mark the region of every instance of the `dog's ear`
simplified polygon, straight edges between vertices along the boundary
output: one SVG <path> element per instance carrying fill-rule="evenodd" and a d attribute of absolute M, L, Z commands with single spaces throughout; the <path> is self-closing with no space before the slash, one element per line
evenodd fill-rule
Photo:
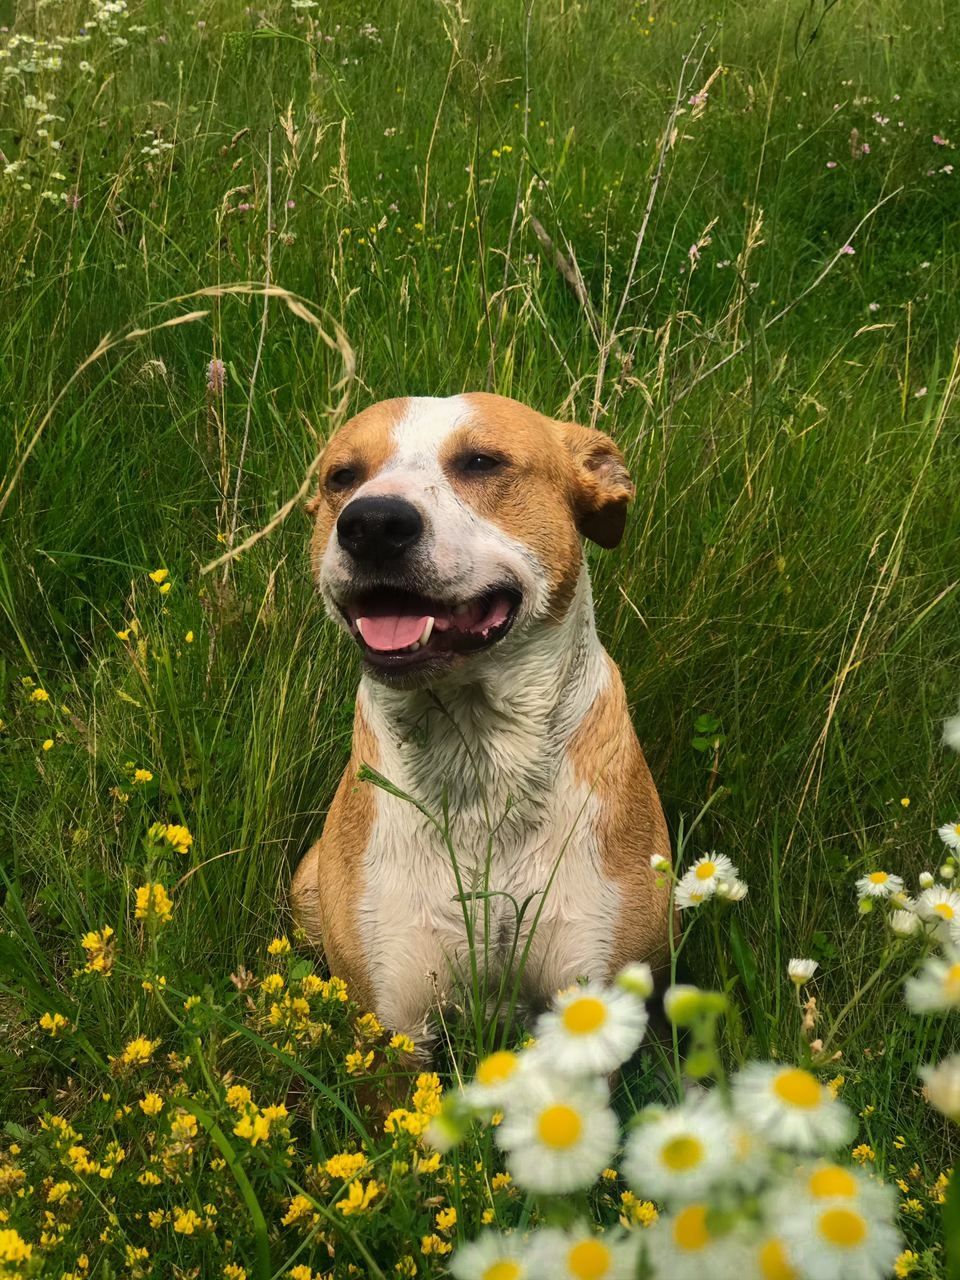
<path fill-rule="evenodd" d="M 626 467 L 622 453 L 610 437 L 597 430 L 572 424 L 563 424 L 564 441 L 572 462 L 572 503 L 578 527 L 582 535 L 606 549 L 618 546 L 625 528 L 627 503 L 635 496 L 635 489 Z"/>
<path fill-rule="evenodd" d="M 318 492 L 304 503 L 304 510 L 309 517 L 314 517 L 318 511 L 322 502 L 322 495 Z"/>

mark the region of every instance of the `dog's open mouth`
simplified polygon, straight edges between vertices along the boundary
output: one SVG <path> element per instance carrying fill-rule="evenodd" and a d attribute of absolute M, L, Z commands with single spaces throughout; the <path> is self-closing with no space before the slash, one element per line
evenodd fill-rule
<path fill-rule="evenodd" d="M 365 659 L 375 666 L 391 668 L 424 664 L 432 659 L 476 652 L 492 645 L 504 637 L 511 627 L 521 600 L 520 593 L 510 586 L 493 587 L 483 595 L 450 605 L 408 591 L 389 588 L 371 591 L 338 606 L 363 650 Z"/>

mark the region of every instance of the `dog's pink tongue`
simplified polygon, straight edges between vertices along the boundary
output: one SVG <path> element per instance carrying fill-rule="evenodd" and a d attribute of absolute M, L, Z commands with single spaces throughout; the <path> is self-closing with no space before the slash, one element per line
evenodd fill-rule
<path fill-rule="evenodd" d="M 362 616 L 357 619 L 357 625 L 366 644 L 372 649 L 378 651 L 390 651 L 404 648 L 419 640 L 428 619 L 427 615 L 384 614 L 377 616 Z"/>

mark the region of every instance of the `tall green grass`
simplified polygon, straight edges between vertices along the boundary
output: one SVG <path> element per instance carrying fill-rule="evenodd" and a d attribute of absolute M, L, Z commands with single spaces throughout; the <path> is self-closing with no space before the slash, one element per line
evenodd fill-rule
<path fill-rule="evenodd" d="M 63 49 L 61 70 L 18 70 L 0 83 L 0 151 L 20 168 L 0 179 L 3 470 L 0 563 L 2 686 L 0 865 L 5 930 L 46 990 L 75 966 L 79 934 L 128 917 L 147 819 L 186 820 L 195 837 L 193 873 L 179 895 L 173 947 L 185 988 L 198 989 L 248 962 L 284 924 L 290 871 L 318 830 L 346 757 L 358 669 L 344 638 L 324 624 L 308 578 L 306 518 L 297 511 L 229 567 L 201 578 L 199 570 L 228 546 L 259 529 L 300 485 L 342 393 L 343 356 L 280 298 L 261 299 L 267 280 L 304 300 L 332 336 L 339 325 L 356 360 L 350 408 L 387 396 L 487 388 L 609 430 L 627 454 L 639 493 L 622 548 L 592 558 L 601 634 L 622 669 L 636 724 L 674 830 L 721 787 L 697 838 L 733 856 L 751 887 L 728 950 L 695 936 L 688 953 L 698 982 L 730 985 L 743 1017 L 736 1052 L 787 1052 L 794 1028 L 782 968 L 792 953 L 819 959 L 825 998 L 837 1008 L 877 957 L 852 905 L 851 880 L 877 862 L 911 875 L 938 858 L 934 828 L 960 804 L 960 764 L 941 750 L 938 724 L 957 698 L 957 270 L 957 30 L 945 3 L 909 14 L 889 0 L 834 5 L 547 4 L 259 6 L 255 12 L 218 1 L 174 8 L 147 1 L 108 29 Z M 951 1138 L 920 1104 L 916 1068 L 933 1053 L 934 1029 L 904 1016 L 898 999 L 851 1016 L 842 1060 L 880 1170 L 918 1163 L 932 1179 L 952 1158 Z M 22 1046 L 21 1009 L 5 1005 L 9 1114 L 24 1119 L 57 1087 Z M 49 38 L 79 33 L 89 12 L 70 1 L 12 8 L 11 31 Z M 124 1039 L 131 1013 L 103 991 L 91 996 L 102 1051 Z M 127 761 L 150 768 L 156 781 L 128 803 Z M 210 360 L 226 363 L 223 393 L 206 388 Z M 51 692 L 51 704 L 30 703 L 26 675 Z M 174 584 L 164 597 L 146 575 L 162 565 Z M 105 333 L 119 340 L 74 378 Z M 142 635 L 118 639 L 135 616 Z M 2 66 L 23 67 L 22 44 Z"/>

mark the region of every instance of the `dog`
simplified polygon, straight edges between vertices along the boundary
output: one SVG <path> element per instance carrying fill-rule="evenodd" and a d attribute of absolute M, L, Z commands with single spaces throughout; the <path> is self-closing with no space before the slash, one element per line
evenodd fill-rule
<path fill-rule="evenodd" d="M 429 1053 L 431 1016 L 470 971 L 468 931 L 483 937 L 483 965 L 492 984 L 514 981 L 526 1007 L 543 1007 L 556 992 L 584 978 L 606 981 L 628 962 L 645 960 L 661 973 L 668 959 L 669 894 L 651 866 L 652 855 L 669 856 L 669 838 L 659 798 L 632 726 L 620 673 L 598 639 L 582 537 L 609 549 L 620 543 L 634 489 L 619 448 L 601 431 L 560 422 L 499 394 L 473 393 L 444 398 L 410 397 L 373 404 L 335 431 L 322 456 L 317 494 L 310 502 L 312 571 L 329 615 L 359 647 L 362 663 L 350 758 L 319 838 L 299 864 L 290 891 L 295 920 L 360 1004 Z M 382 783 L 357 780 L 362 766 L 378 771 Z"/>

